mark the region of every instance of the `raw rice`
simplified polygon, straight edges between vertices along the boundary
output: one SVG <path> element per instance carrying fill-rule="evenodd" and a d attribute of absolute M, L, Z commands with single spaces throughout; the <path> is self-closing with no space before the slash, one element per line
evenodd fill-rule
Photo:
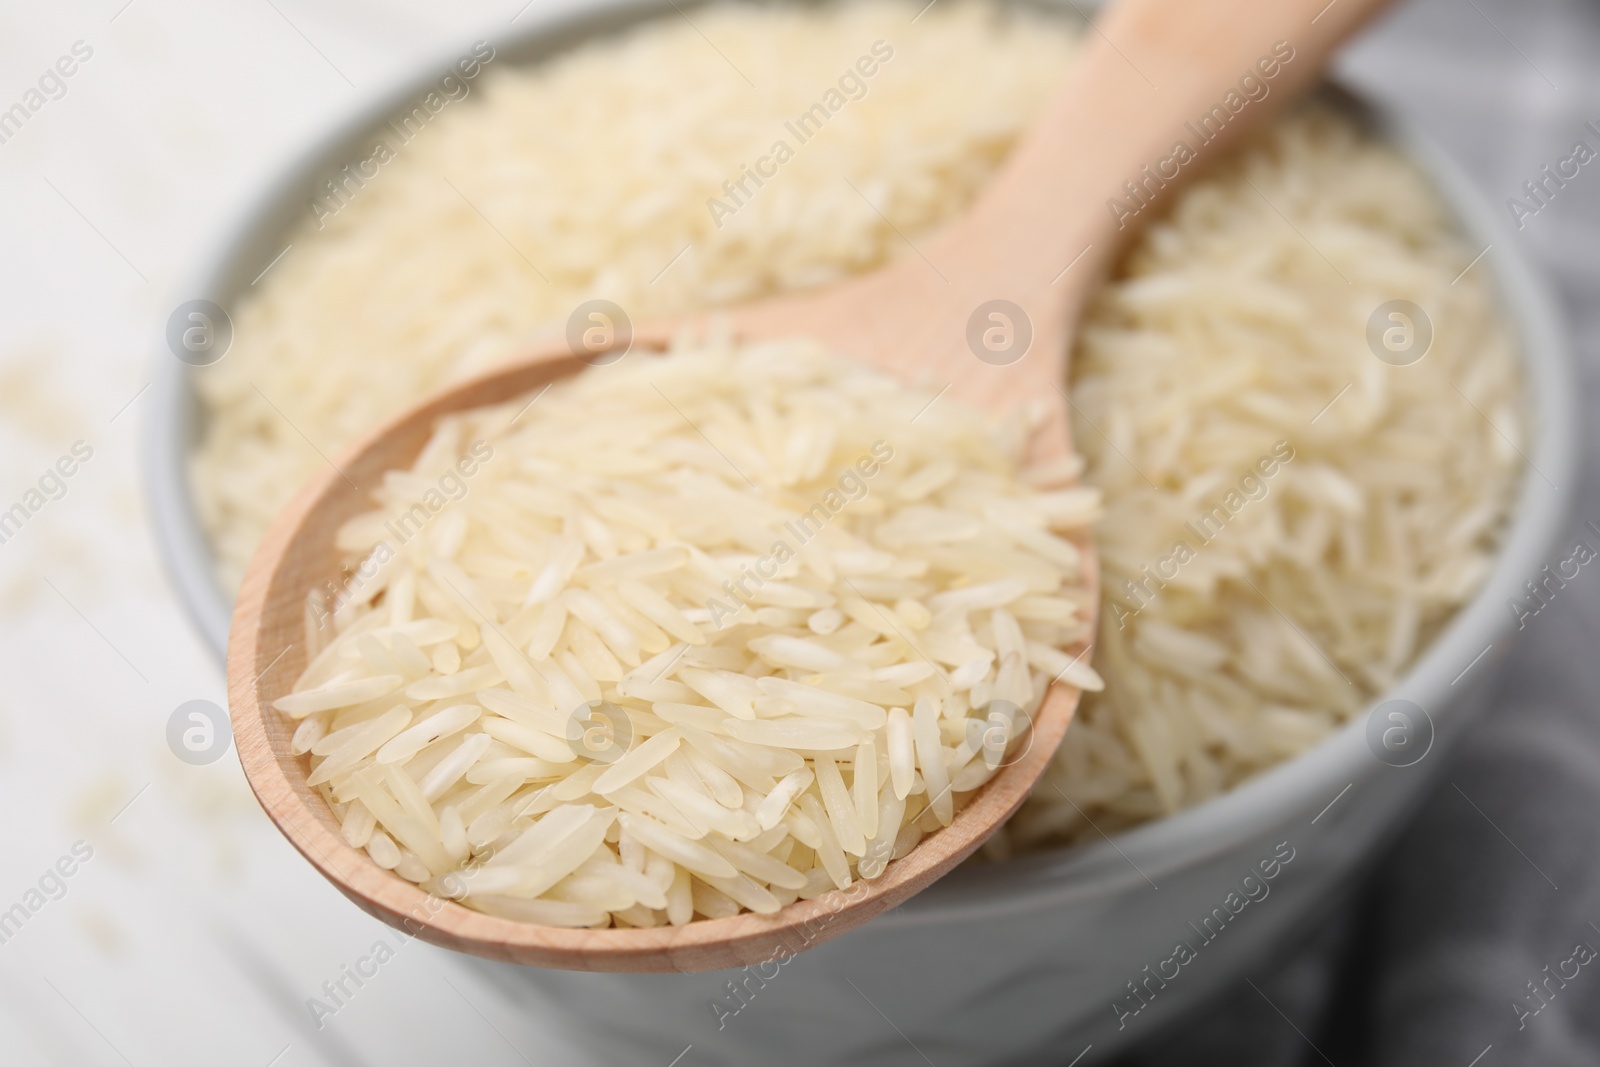
<path fill-rule="evenodd" d="M 1014 752 L 1055 673 L 1028 661 L 1025 643 L 1079 650 L 1091 631 L 1077 544 L 1099 507 L 1095 492 L 1045 487 L 1048 471 L 1018 469 L 1029 431 L 1025 419 L 997 420 L 901 385 L 801 340 L 737 349 L 722 342 L 590 369 L 536 397 L 445 418 L 411 470 L 387 474 L 373 510 L 340 529 L 346 575 L 308 600 L 307 638 L 317 653 L 277 710 L 299 724 L 294 741 L 353 846 L 402 877 L 491 914 L 562 926 L 657 926 L 751 910 L 768 914 L 795 900 L 876 876 L 954 813 Z M 1077 464 L 1055 464 L 1058 482 L 1076 475 Z M 1077 684 L 1100 684 L 1081 664 Z"/>
<path fill-rule="evenodd" d="M 1093 655 L 1112 691 L 1085 702 L 1046 783 L 988 854 L 1111 833 L 1198 803 L 1316 744 L 1400 676 L 1482 583 L 1506 519 L 1525 433 L 1517 368 L 1488 283 L 1494 253 L 1477 263 L 1423 177 L 1397 153 L 1327 108 L 1302 109 L 1181 195 L 1090 308 L 1074 357 L 1075 439 L 1108 506 L 1101 532 L 1106 624 Z M 815 7 L 710 6 L 695 13 L 696 29 L 671 18 L 523 71 L 495 66 L 319 232 L 310 221 L 238 310 L 235 349 L 197 376 L 210 418 L 194 463 L 195 493 L 227 586 L 233 587 L 273 514 L 339 446 L 443 384 L 508 358 L 590 296 L 617 300 L 638 320 L 825 283 L 884 264 L 958 214 L 1033 118 L 1071 60 L 1077 35 L 1066 23 L 977 3 L 868 1 Z M 869 87 L 721 229 L 705 201 L 877 39 L 895 50 Z M 1177 529 L 1216 502 L 1280 440 L 1294 452 L 1268 485 L 1157 597 L 1129 597 L 1124 586 L 1169 552 Z M 492 670 L 468 631 L 434 618 L 371 631 L 383 643 L 403 634 L 439 677 L 402 692 L 460 703 Z M 1412 367 L 1380 364 L 1364 339 L 1373 308 L 1401 296 L 1425 307 L 1437 328 L 1432 352 Z M 617 684 L 673 725 L 704 732 L 724 707 L 687 686 L 667 692 L 631 676 Z M 826 639 L 876 620 L 843 604 L 770 606 L 798 637 Z M 910 708 L 885 721 L 884 797 L 905 799 L 916 749 Z M 687 632 L 648 595 L 664 559 L 642 560 L 617 590 L 623 605 L 676 641 Z M 501 782 L 476 782 L 444 759 L 423 782 L 425 795 L 465 782 L 497 793 L 528 754 L 495 749 L 471 774 L 506 768 Z M 673 877 L 668 913 L 738 908 L 719 888 Z M 1031 638 L 1023 647 L 1030 669 L 1074 679 L 1085 665 Z M 1026 594 L 1007 607 L 1018 621 L 1070 625 L 1072 612 Z M 573 612 L 553 609 L 534 623 L 527 652 L 550 655 Z M 931 463 L 896 488 L 907 502 L 939 489 L 957 468 Z M 811 790 L 811 779 L 740 763 L 731 778 Z M 884 615 L 914 631 L 932 607 L 902 603 Z M 311 752 L 325 716 L 308 712 L 294 747 Z M 743 749 L 678 750 L 711 768 Z M 616 655 L 588 623 L 582 656 Z M 791 809 L 785 824 L 820 845 L 803 813 Z M 572 561 L 550 560 L 543 581 L 566 581 Z M 707 37 L 755 81 L 707 55 Z M 508 750 L 519 723 L 491 715 Z M 350 829 L 389 842 L 367 814 Z"/>
<path fill-rule="evenodd" d="M 612 300 L 636 322 L 828 283 L 885 264 L 963 208 L 1033 118 L 1073 52 L 1075 33 L 1061 20 L 981 3 L 939 3 L 917 17 L 926 0 L 852 0 L 813 6 L 722 4 L 696 9 L 693 26 L 675 13 L 528 68 L 490 62 L 465 100 L 449 105 L 331 217 L 307 220 L 284 240 L 291 247 L 233 312 L 235 342 L 225 358 L 195 375 L 209 418 L 192 466 L 198 509 L 216 551 L 223 584 L 233 590 L 272 518 L 337 449 L 432 391 L 517 356 L 591 297 Z M 894 53 L 822 129 L 803 144 L 786 129 L 880 41 Z M 796 152 L 776 179 L 719 226 L 707 203 L 782 137 Z"/>
<path fill-rule="evenodd" d="M 1089 462 L 1085 480 L 1105 492 L 1108 516 L 1098 527 L 1104 603 L 1094 656 L 1107 690 L 1086 698 L 1045 780 L 986 854 L 1065 840 L 1089 839 L 1189 807 L 1319 743 L 1393 684 L 1481 585 L 1494 558 L 1524 463 L 1523 397 L 1513 349 L 1495 303 L 1488 261 L 1462 239 L 1434 191 L 1412 164 L 1335 112 L 1315 104 L 1288 118 L 1180 197 L 1171 215 L 1144 235 L 1089 310 L 1074 355 L 1075 442 Z M 1430 317 L 1435 338 L 1423 359 L 1403 367 L 1382 362 L 1367 345 L 1367 321 L 1380 304 L 1410 299 Z M 1197 551 L 1163 589 L 1145 576 L 1181 539 Z M 1194 535 L 1197 519 L 1220 503 L 1233 515 L 1207 544 Z M 1253 471 L 1261 498 L 1227 497 Z M 1281 444 L 1276 474 L 1263 478 L 1256 464 Z"/>

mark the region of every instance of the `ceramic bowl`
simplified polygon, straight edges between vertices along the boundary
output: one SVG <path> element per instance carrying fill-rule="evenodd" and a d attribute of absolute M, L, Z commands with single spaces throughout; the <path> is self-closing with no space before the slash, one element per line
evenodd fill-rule
<path fill-rule="evenodd" d="M 1506 602 L 1547 562 L 1565 523 L 1577 460 L 1574 364 L 1551 291 L 1520 253 L 1499 212 L 1429 140 L 1377 108 L 1342 94 L 1347 105 L 1425 169 L 1475 245 L 1494 248 L 1475 269 L 1490 271 L 1521 353 L 1534 429 L 1511 527 L 1488 581 L 1394 689 L 1323 744 L 1204 804 L 1089 845 L 959 870 L 898 910 L 783 964 L 687 976 L 588 974 L 532 970 L 475 960 L 507 994 L 559 1023 L 597 1065 L 628 1062 L 666 1065 L 691 1044 L 695 1064 L 873 1064 L 882 1067 L 1066 1064 L 1092 1045 L 1087 1064 L 1193 1009 L 1318 919 L 1406 817 L 1443 761 L 1439 754 L 1479 712 L 1513 636 Z M 203 637 L 221 657 L 231 608 L 195 510 L 185 462 L 204 418 L 187 367 L 163 350 L 152 405 L 147 472 L 156 530 L 172 579 Z M 445 59 L 343 123 L 263 190 L 222 241 L 190 292 L 227 308 L 280 250 L 321 179 L 355 156 L 356 146 L 449 64 Z M 512 36 L 494 38 L 498 64 L 536 63 L 579 42 L 652 17 L 679 17 L 675 0 L 602 1 L 560 14 L 527 10 Z M 1393 700 L 1409 701 L 1426 713 L 1414 726 L 1431 748 L 1419 762 L 1402 767 L 1368 736 L 1389 726 Z M 1265 862 L 1274 874 L 1236 914 L 1224 905 Z M 1182 965 L 1171 962 L 1179 940 L 1195 955 Z"/>

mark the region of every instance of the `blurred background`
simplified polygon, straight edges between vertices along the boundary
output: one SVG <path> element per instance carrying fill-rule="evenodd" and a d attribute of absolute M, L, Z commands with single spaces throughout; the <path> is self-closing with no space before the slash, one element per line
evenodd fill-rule
<path fill-rule="evenodd" d="M 500 34 L 527 10 L 522 0 L 323 0 L 112 0 L 44 5 L 0 2 L 0 101 L 11 103 L 78 41 L 92 50 L 66 88 L 0 146 L 0 499 L 12 501 L 79 441 L 91 452 L 65 493 L 0 546 L 0 911 L 37 891 L 46 901 L 0 943 L 0 1061 L 9 1064 L 311 1065 L 585 1063 L 580 1034 L 431 945 L 407 943 L 335 1020 L 318 1029 L 305 1002 L 387 930 L 347 903 L 299 858 L 260 813 L 231 754 L 203 766 L 179 760 L 166 742 L 169 717 L 191 699 L 226 705 L 222 675 L 169 589 L 145 517 L 140 468 L 148 389 L 169 312 L 188 297 L 183 281 L 251 192 L 328 126 L 450 46 Z M 1524 982 L 1571 956 L 1574 937 L 1600 947 L 1600 735 L 1592 715 L 1600 586 L 1590 581 L 1557 600 L 1503 678 L 1493 714 L 1457 752 L 1438 792 L 1356 898 L 1309 943 L 1296 946 L 1204 1011 L 1153 1034 L 1128 1062 L 1551 1064 L 1600 1063 L 1600 979 L 1586 966 L 1533 1021 L 1518 1018 Z M 1463 163 L 1487 198 L 1500 204 L 1600 116 L 1600 9 L 1592 0 L 1407 0 L 1345 52 L 1339 73 L 1412 119 Z M 1591 402 L 1600 384 L 1600 177 L 1586 171 L 1516 236 L 1552 279 L 1569 319 Z M 1600 495 L 1589 482 L 1573 525 L 1600 516 Z M 717 1062 L 713 1052 L 689 1048 L 681 1063 Z M 582 0 L 531 0 L 542 13 Z"/>

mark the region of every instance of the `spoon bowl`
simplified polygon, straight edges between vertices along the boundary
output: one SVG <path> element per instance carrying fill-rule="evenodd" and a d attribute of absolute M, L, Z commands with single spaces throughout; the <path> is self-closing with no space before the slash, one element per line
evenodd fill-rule
<path fill-rule="evenodd" d="M 278 518 L 255 559 L 273 558 L 272 568 L 252 565 L 239 592 L 228 656 L 229 696 L 236 748 L 256 797 L 291 843 L 346 895 L 370 914 L 441 946 L 527 965 L 593 970 L 692 972 L 757 962 L 828 939 L 900 903 L 954 867 L 1015 811 L 1055 751 L 1076 706 L 1079 691 L 1063 684 L 1052 687 L 1027 733 L 1023 753 L 1001 768 L 954 819 L 875 879 L 790 905 L 774 917 L 748 913 L 673 927 L 593 930 L 550 927 L 491 916 L 430 894 L 375 864 L 365 852 L 349 846 L 322 795 L 307 783 L 307 760 L 290 749 L 295 724 L 271 707 L 274 700 L 287 694 L 305 664 L 304 608 L 306 592 L 340 576 L 335 536 L 340 526 L 369 507 L 367 497 L 350 485 L 374 485 L 386 471 L 410 465 L 444 415 L 536 392 L 586 366 L 563 347 L 476 378 L 379 428 L 334 460 L 336 466 L 303 490 Z M 1092 544 L 1080 543 L 1089 577 L 1096 573 Z M 639 336 L 636 347 L 656 338 Z"/>
<path fill-rule="evenodd" d="M 1379 0 L 1209 0 L 1129 0 L 1111 7 L 1034 133 L 1015 150 L 965 218 L 887 268 L 835 288 L 642 327 L 630 337 L 634 349 L 662 349 L 675 334 L 708 330 L 714 318 L 745 342 L 805 334 L 914 384 L 930 383 L 960 401 L 1001 415 L 1044 402 L 1046 416 L 1031 442 L 1031 460 L 1070 458 L 1065 352 L 1087 294 L 1151 206 L 1205 162 L 1184 160 L 1167 176 L 1176 139 L 1197 116 L 1225 115 L 1199 149 L 1210 154 L 1314 83 L 1333 48 L 1383 1 Z M 322 796 L 307 783 L 307 759 L 292 753 L 291 724 L 271 708 L 303 670 L 305 594 L 340 575 L 335 532 L 370 505 L 365 491 L 390 470 L 409 467 L 443 415 L 530 394 L 612 352 L 616 340 L 588 350 L 558 342 L 540 346 L 521 362 L 472 379 L 402 415 L 346 450 L 280 514 L 258 550 L 239 590 L 228 654 L 229 697 L 237 747 L 249 781 L 264 808 L 299 851 L 363 910 L 436 944 L 485 957 L 530 965 L 584 970 L 699 971 L 762 962 L 822 943 L 899 904 L 965 859 L 1020 806 L 1055 752 L 1077 706 L 1079 690 L 1059 681 L 1047 691 L 1022 754 L 1000 769 L 946 825 L 874 878 L 764 916 L 753 913 L 647 929 L 564 929 L 493 917 L 426 893 L 347 844 Z M 1257 100 L 1239 94 L 1244 76 L 1272 79 L 1272 89 Z M 1097 592 L 1093 545 L 1082 543 L 1088 592 Z"/>

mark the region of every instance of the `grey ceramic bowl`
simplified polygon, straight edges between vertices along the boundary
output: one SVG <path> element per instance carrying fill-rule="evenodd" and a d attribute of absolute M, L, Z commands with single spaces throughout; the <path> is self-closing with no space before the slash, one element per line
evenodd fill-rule
<path fill-rule="evenodd" d="M 1482 710 L 1492 674 L 1513 640 L 1505 601 L 1542 567 L 1565 525 L 1577 464 L 1574 369 L 1558 310 L 1495 209 L 1427 139 L 1369 107 L 1350 104 L 1429 173 L 1475 244 L 1494 248 L 1476 269 L 1491 271 L 1518 341 L 1535 420 L 1530 459 L 1542 476 L 1526 470 L 1506 543 L 1485 586 L 1394 689 L 1325 743 L 1200 806 L 1087 846 L 959 870 L 893 913 L 780 966 L 686 976 L 583 974 L 522 969 L 475 960 L 509 996 L 559 1023 L 599 1063 L 667 1063 L 693 1043 L 695 1063 L 922 1065 L 1064 1064 L 1092 1044 L 1085 1065 L 1202 1003 L 1324 913 L 1413 806 L 1442 762 L 1439 753 Z M 208 543 L 196 519 L 184 463 L 202 419 L 186 367 L 164 351 L 152 405 L 147 472 L 158 536 L 174 582 L 206 641 L 222 656 L 230 600 L 214 579 Z M 228 306 L 284 245 L 284 232 L 301 217 L 316 182 L 352 157 L 354 146 L 437 75 L 427 72 L 348 120 L 263 191 L 198 277 L 191 295 Z M 494 40 L 499 64 L 535 62 L 582 40 L 646 18 L 675 15 L 673 0 L 601 1 L 574 15 L 524 14 L 514 37 Z M 1390 725 L 1384 704 L 1398 698 L 1424 709 L 1433 751 L 1410 767 L 1380 761 L 1368 739 L 1371 724 Z M 1215 915 L 1244 880 L 1277 857 L 1276 876 L 1224 925 Z M 1181 939 L 1196 956 L 1182 965 L 1168 963 Z"/>

